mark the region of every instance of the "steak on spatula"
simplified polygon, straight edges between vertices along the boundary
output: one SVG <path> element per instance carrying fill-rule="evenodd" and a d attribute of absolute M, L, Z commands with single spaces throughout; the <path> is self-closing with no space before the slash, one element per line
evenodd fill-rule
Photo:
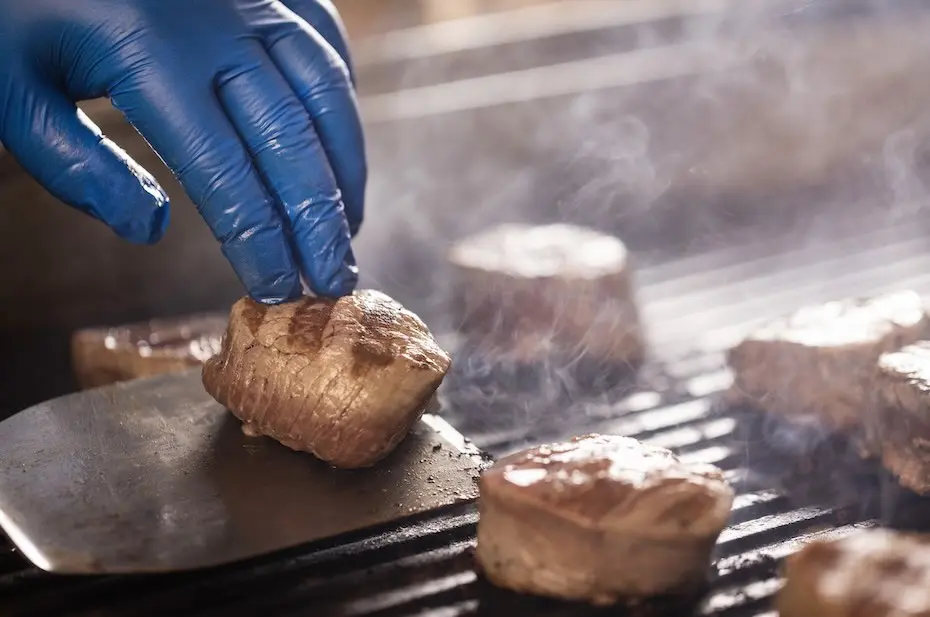
<path fill-rule="evenodd" d="M 338 468 L 370 467 L 392 452 L 419 418 L 451 366 L 450 356 L 439 346 L 422 320 L 385 294 L 370 290 L 361 290 L 337 300 L 306 297 L 283 305 L 267 306 L 244 297 L 234 304 L 220 352 L 204 365 L 203 382 L 207 392 L 245 423 L 243 429 L 252 434 L 268 436 L 295 450 L 309 452 Z"/>

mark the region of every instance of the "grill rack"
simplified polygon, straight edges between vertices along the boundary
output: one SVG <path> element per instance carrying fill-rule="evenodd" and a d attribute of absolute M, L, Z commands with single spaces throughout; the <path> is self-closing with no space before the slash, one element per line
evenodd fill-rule
<path fill-rule="evenodd" d="M 720 300 L 721 318 L 701 329 L 705 345 L 689 355 L 679 355 L 671 341 L 652 345 L 676 360 L 646 367 L 636 384 L 623 384 L 609 395 L 563 407 L 522 400 L 523 415 L 512 415 L 509 424 L 488 422 L 495 410 L 450 406 L 446 418 L 481 448 L 497 457 L 524 446 L 592 431 L 620 433 L 675 450 L 686 460 L 710 462 L 722 467 L 738 492 L 728 528 L 720 536 L 707 592 L 692 602 L 647 602 L 631 611 L 615 608 L 600 609 L 521 596 L 491 587 L 475 574 L 473 555 L 477 517 L 475 504 L 456 505 L 390 526 L 244 563 L 193 573 L 135 577 L 55 577 L 31 567 L 0 538 L 0 616 L 67 615 L 95 617 L 298 615 L 386 617 L 432 615 L 443 617 L 478 615 L 576 616 L 610 614 L 711 615 L 722 617 L 774 616 L 771 601 L 780 586 L 779 561 L 813 539 L 841 537 L 878 524 L 920 530 L 930 503 L 901 489 L 875 466 L 859 460 L 841 440 L 793 431 L 754 411 L 724 407 L 718 400 L 730 381 L 720 352 L 740 330 L 767 316 L 797 304 L 798 284 L 812 290 L 803 301 L 816 301 L 854 293 L 875 293 L 899 286 L 930 292 L 930 281 L 921 265 L 930 251 L 927 210 L 919 207 L 888 222 L 887 211 L 848 221 L 847 243 L 856 250 L 844 254 L 863 277 L 834 277 L 837 242 L 785 244 L 772 253 L 755 242 L 639 269 L 640 299 L 647 324 L 682 330 L 698 309 L 709 320 L 711 298 Z M 791 281 L 766 288 L 770 299 L 762 308 L 744 290 L 764 288 L 772 270 L 792 270 Z M 682 298 L 692 309 L 676 318 L 668 298 Z"/>

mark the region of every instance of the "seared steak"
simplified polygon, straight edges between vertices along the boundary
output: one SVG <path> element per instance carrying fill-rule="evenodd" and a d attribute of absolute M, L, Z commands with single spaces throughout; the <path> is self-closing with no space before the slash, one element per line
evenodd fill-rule
<path fill-rule="evenodd" d="M 883 466 L 898 478 L 902 485 L 920 494 L 930 494 L 930 342 L 922 341 L 903 348 L 896 352 L 885 354 L 879 359 L 876 389 L 879 396 L 879 412 L 864 422 L 869 449 L 880 456 Z"/>
<path fill-rule="evenodd" d="M 583 357 L 623 365 L 639 363 L 645 353 L 626 247 L 619 239 L 586 229 L 567 225 L 530 226 L 510 224 L 504 225 L 461 241 L 449 253 L 456 276 L 453 307 L 462 336 L 468 343 L 505 361 L 524 363 L 544 362 L 555 356 L 577 360 Z"/>
<path fill-rule="evenodd" d="M 214 314 L 200 314 L 170 319 L 159 319 L 110 328 L 90 328 L 77 331 L 71 340 L 72 366 L 81 388 L 91 388 L 158 374 L 182 371 L 200 365 L 219 351 L 222 334 L 226 326 L 226 316 Z"/>
<path fill-rule="evenodd" d="M 873 385 L 879 356 L 921 339 L 928 333 L 929 320 L 920 297 L 912 291 L 902 291 L 865 299 L 850 299 L 802 308 L 790 316 L 776 320 L 760 328 L 729 352 L 728 362 L 735 376 L 730 398 L 797 421 L 817 422 L 833 430 L 851 431 L 860 428 L 862 419 L 874 409 Z"/>
<path fill-rule="evenodd" d="M 523 592 L 606 605 L 624 597 L 640 597 L 693 590 L 705 580 L 714 543 L 727 522 L 734 495 L 719 469 L 709 465 L 686 465 L 667 449 L 649 446 L 629 438 L 591 434 L 563 443 L 541 446 L 503 457 L 481 475 L 477 557 L 482 572 L 494 584 Z"/>
<path fill-rule="evenodd" d="M 267 306 L 244 297 L 234 304 L 220 353 L 204 364 L 203 381 L 207 392 L 244 422 L 245 432 L 270 436 L 292 449 L 310 452 L 336 467 L 351 468 L 371 466 L 394 450 L 420 416 L 451 365 L 450 357 L 436 343 L 426 325 L 419 318 L 386 295 L 366 289 L 334 301 L 307 297 L 283 305 Z"/>
<path fill-rule="evenodd" d="M 880 529 L 866 530 L 836 541 L 814 541 L 785 561 L 786 583 L 778 595 L 776 603 L 780 617 L 918 617 L 930 615 L 930 545 L 926 537 Z"/>

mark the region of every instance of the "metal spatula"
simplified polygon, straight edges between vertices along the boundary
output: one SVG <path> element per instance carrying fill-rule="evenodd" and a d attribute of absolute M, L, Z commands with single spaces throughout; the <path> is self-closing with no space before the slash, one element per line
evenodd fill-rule
<path fill-rule="evenodd" d="M 346 471 L 332 469 L 310 455 L 292 451 L 269 439 L 244 436 L 239 421 L 210 397 L 202 387 L 199 368 L 189 372 L 129 382 L 59 398 L 27 409 L 0 424 L 0 526 L 28 559 L 42 569 L 59 573 L 127 573 L 183 570 L 223 564 L 346 533 L 477 497 L 476 478 L 482 463 L 478 452 L 442 419 L 428 413 L 393 454 L 373 469 Z"/>

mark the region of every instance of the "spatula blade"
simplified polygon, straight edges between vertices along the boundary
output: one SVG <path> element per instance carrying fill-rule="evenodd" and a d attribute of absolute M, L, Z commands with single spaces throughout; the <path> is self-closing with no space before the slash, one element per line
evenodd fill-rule
<path fill-rule="evenodd" d="M 66 396 L 36 405 L 0 423 L 0 526 L 28 559 L 44 570 L 59 573 L 132 573 L 189 570 L 232 562 L 352 532 L 477 497 L 477 477 L 482 465 L 480 454 L 443 420 L 428 413 L 393 454 L 373 469 L 346 471 L 332 469 L 310 455 L 292 451 L 269 439 L 244 436 L 237 419 L 205 393 L 198 370 L 128 382 Z"/>

